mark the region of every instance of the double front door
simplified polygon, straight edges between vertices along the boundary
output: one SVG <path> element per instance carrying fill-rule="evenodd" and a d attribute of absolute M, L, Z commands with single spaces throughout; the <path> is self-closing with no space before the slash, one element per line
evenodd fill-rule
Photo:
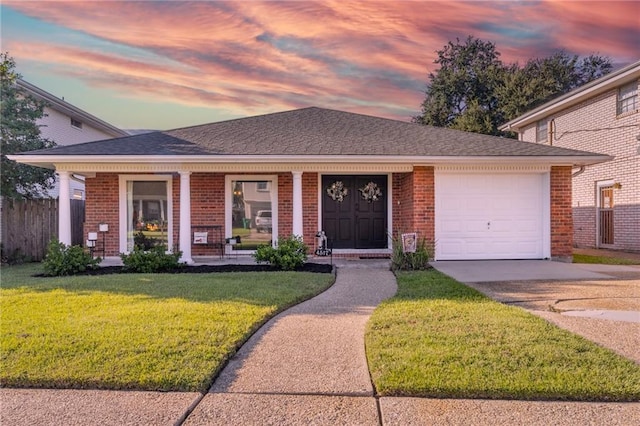
<path fill-rule="evenodd" d="M 343 249 L 364 249 L 387 248 L 387 204 L 388 188 L 386 175 L 324 175 L 322 179 L 322 228 L 325 232 L 332 248 Z"/>

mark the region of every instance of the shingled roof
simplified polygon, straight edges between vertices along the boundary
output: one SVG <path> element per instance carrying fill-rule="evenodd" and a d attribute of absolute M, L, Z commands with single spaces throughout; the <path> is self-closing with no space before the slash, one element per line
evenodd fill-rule
<path fill-rule="evenodd" d="M 485 135 L 423 125 L 328 109 L 310 107 L 301 109 L 145 134 L 29 152 L 24 155 L 87 156 L 213 156 L 381 156 L 416 157 L 511 157 L 547 157 L 593 157 L 597 154 Z"/>

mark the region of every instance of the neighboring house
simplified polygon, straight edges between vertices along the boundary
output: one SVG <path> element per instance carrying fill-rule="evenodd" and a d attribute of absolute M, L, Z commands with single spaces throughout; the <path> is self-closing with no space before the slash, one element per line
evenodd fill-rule
<path fill-rule="evenodd" d="M 573 200 L 574 244 L 578 247 L 593 247 L 635 251 L 640 251 L 640 100 L 638 95 L 640 82 L 640 65 L 639 61 L 581 87 L 528 112 L 504 125 L 501 129 L 517 132 L 520 140 L 559 147 L 602 153 L 614 157 L 613 161 L 573 168 Z"/>
<path fill-rule="evenodd" d="M 116 127 L 39 88 L 19 78 L 15 83 L 24 93 L 45 102 L 45 117 L 36 121 L 40 128 L 42 137 L 52 140 L 58 145 L 69 145 L 117 137 L 128 136 L 127 132 Z M 84 199 L 84 181 L 78 177 L 74 177 L 71 182 L 70 196 L 74 199 Z M 59 188 L 57 182 L 55 187 L 47 193 L 53 198 L 58 198 Z"/>
<path fill-rule="evenodd" d="M 272 240 L 298 234 L 313 248 L 316 232 L 324 229 L 336 256 L 389 256 L 393 234 L 417 231 L 419 237 L 435 242 L 435 259 L 570 259 L 572 255 L 571 174 L 574 167 L 589 166 L 611 159 L 605 155 L 537 144 L 314 107 L 297 110 L 18 154 L 10 157 L 16 161 L 57 170 L 64 185 L 73 173 L 85 176 L 87 191 L 85 233 L 97 231 L 100 223 L 106 224 L 106 257 L 132 250 L 135 230 L 133 222 L 137 199 L 160 200 L 166 221 L 166 232 L 152 235 L 171 247 L 181 249 L 183 261 L 193 262 L 193 256 L 206 254 L 206 247 L 194 244 L 194 230 L 206 225 L 217 226 L 225 238 L 232 236 L 240 221 L 235 216 L 242 213 L 241 192 L 252 182 L 259 182 L 263 193 L 269 193 L 268 202 L 260 207 L 271 212 Z M 60 216 L 60 241 L 68 241 L 68 222 Z"/>

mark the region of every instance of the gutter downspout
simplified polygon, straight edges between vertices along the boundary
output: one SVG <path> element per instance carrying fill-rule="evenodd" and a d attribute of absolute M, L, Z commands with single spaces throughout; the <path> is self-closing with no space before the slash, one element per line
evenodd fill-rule
<path fill-rule="evenodd" d="M 572 173 L 572 178 L 574 178 L 580 175 L 585 171 L 586 167 L 587 166 L 582 165 L 577 171 Z"/>

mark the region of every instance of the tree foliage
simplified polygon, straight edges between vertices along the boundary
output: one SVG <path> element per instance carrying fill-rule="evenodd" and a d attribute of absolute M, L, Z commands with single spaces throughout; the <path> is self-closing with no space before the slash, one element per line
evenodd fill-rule
<path fill-rule="evenodd" d="M 10 198 L 30 198 L 42 195 L 45 190 L 50 189 L 53 183 L 54 171 L 16 163 L 8 159 L 7 155 L 46 148 L 55 146 L 54 142 L 41 137 L 40 127 L 35 121 L 44 117 L 45 103 L 34 98 L 22 92 L 16 84 L 16 80 L 21 76 L 15 72 L 15 61 L 6 53 L 0 53 L 0 76 L 1 80 L 0 117 L 1 167 L 1 180 L 0 195 Z"/>
<path fill-rule="evenodd" d="M 457 38 L 455 43 L 450 41 L 442 50 L 437 51 L 438 57 L 434 62 L 440 66 L 436 73 L 430 73 L 421 113 L 413 119 L 418 123 L 494 135 L 505 135 L 499 129 L 500 125 L 549 100 L 605 75 L 612 70 L 610 59 L 595 55 L 582 58 L 560 51 L 548 57 L 529 59 L 524 66 L 503 63 L 495 44 L 469 36 L 463 43 Z"/>

